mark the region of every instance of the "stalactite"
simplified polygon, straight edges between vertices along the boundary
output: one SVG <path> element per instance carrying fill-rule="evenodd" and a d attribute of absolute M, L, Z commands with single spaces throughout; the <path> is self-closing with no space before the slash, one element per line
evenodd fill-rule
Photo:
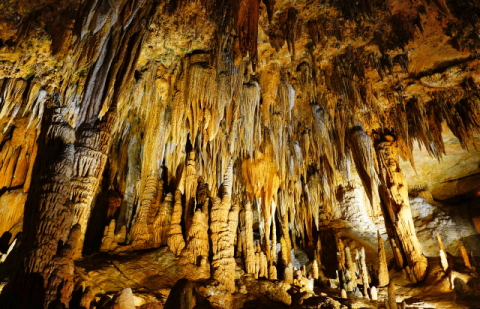
<path fill-rule="evenodd" d="M 395 142 L 394 138 L 389 135 L 385 135 L 375 146 L 379 159 L 381 181 L 387 193 L 388 198 L 385 202 L 388 208 L 395 216 L 392 220 L 394 222 L 395 230 L 401 242 L 409 266 L 410 266 L 417 281 L 421 281 L 425 278 L 427 265 L 427 259 L 423 256 L 421 247 L 416 235 L 410 208 L 408 196 L 408 190 L 406 180 L 399 167 Z"/>
<path fill-rule="evenodd" d="M 364 131 L 362 126 L 360 125 L 353 127 L 350 134 L 350 146 L 352 150 L 352 155 L 358 172 L 364 186 L 372 207 L 378 199 L 378 194 L 377 190 L 378 186 L 377 174 L 374 166 L 373 145 L 371 139 Z M 374 215 L 379 214 L 377 209 L 373 206 L 373 211 Z"/>
<path fill-rule="evenodd" d="M 181 223 L 182 215 L 182 194 L 180 190 L 176 190 L 175 195 L 175 201 L 170 227 L 168 234 L 167 244 L 171 251 L 176 255 L 180 255 L 185 246 L 185 241 L 183 236 Z"/>
<path fill-rule="evenodd" d="M 389 278 L 388 267 L 386 257 L 386 253 L 385 251 L 383 239 L 380 233 L 380 231 L 377 231 L 378 239 L 378 252 L 379 266 L 378 275 L 379 287 L 381 287 L 386 286 L 389 282 Z"/>
<path fill-rule="evenodd" d="M 236 0 L 232 2 L 232 8 L 235 31 L 239 37 L 239 46 L 241 46 L 241 52 L 244 57 L 248 55 L 255 66 L 257 57 L 258 20 L 259 18 L 259 1 L 251 0 Z"/>

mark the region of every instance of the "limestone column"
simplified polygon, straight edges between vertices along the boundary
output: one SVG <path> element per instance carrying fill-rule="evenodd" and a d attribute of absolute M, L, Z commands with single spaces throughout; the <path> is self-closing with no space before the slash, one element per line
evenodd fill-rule
<path fill-rule="evenodd" d="M 24 239 L 21 244 L 19 250 L 20 257 L 23 261 L 22 267 L 14 274 L 0 295 L 0 301 L 2 308 L 42 308 L 45 300 L 45 290 L 49 284 L 48 279 L 51 273 L 48 266 L 55 257 L 60 241 L 65 242 L 72 226 L 73 208 L 69 200 L 71 189 L 71 179 L 74 154 L 74 146 L 75 134 L 63 115 L 64 110 L 58 107 L 46 111 L 46 117 L 45 126 L 42 130 L 42 134 L 39 138 L 39 151 L 36 160 L 34 173 L 37 175 L 33 181 L 25 206 L 24 225 Z"/>
<path fill-rule="evenodd" d="M 399 166 L 396 142 L 393 136 L 389 135 L 384 135 L 375 143 L 375 147 L 378 159 L 380 176 L 383 187 L 387 192 L 381 196 L 387 199 L 385 202 L 392 217 L 392 222 L 399 238 L 409 266 L 418 282 L 425 278 L 428 261 L 422 252 L 422 249 L 416 234 L 409 203 L 407 182 Z"/>

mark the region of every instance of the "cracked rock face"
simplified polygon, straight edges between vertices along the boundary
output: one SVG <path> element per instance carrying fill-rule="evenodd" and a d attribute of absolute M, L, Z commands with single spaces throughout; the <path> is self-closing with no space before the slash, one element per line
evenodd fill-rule
<path fill-rule="evenodd" d="M 66 308 L 312 308 L 445 307 L 478 307 L 480 238 L 480 154 L 477 150 L 480 127 L 480 70 L 479 49 L 480 3 L 468 0 L 361 0 L 261 0 L 114 0 L 4 0 L 0 5 L 0 304 L 7 309 Z"/>

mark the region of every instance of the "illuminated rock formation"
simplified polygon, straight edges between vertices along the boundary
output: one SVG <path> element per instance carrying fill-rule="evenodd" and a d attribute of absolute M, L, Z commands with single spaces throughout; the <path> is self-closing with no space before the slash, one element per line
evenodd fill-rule
<path fill-rule="evenodd" d="M 234 272 L 235 274 L 234 242 L 235 234 L 237 229 L 239 208 L 231 199 L 233 175 L 233 166 L 230 160 L 227 168 L 222 186 L 219 192 L 220 196 L 216 197 L 213 203 L 211 213 L 211 221 L 210 225 L 211 233 L 213 257 L 212 264 L 213 277 L 223 284 L 228 291 L 235 292 Z"/>
<path fill-rule="evenodd" d="M 388 304 L 390 309 L 397 309 L 396 296 L 395 289 L 395 285 L 393 281 L 394 280 L 391 280 L 388 287 Z M 387 299 L 386 300 L 387 302 Z"/>
<path fill-rule="evenodd" d="M 446 256 L 441 238 L 439 233 L 437 232 L 436 234 L 439 246 L 439 252 L 441 265 L 444 272 L 447 272 L 448 268 L 448 261 Z"/>
<path fill-rule="evenodd" d="M 157 212 L 155 213 L 151 212 L 150 218 L 153 218 L 153 222 L 150 226 L 151 232 L 153 235 L 153 247 L 156 248 L 161 246 L 167 244 L 168 234 L 171 227 L 172 216 L 173 208 L 173 197 L 171 193 L 167 193 Z"/>
<path fill-rule="evenodd" d="M 427 259 L 423 256 L 421 246 L 417 238 L 412 218 L 408 196 L 407 182 L 399 167 L 397 155 L 397 146 L 394 137 L 390 135 L 384 135 L 375 145 L 377 153 L 382 184 L 385 188 L 384 201 L 387 205 L 388 213 L 395 227 L 395 231 L 399 238 L 409 266 L 410 266 L 417 281 L 422 281 L 426 275 Z"/>
<path fill-rule="evenodd" d="M 175 193 L 175 200 L 174 205 L 170 227 L 168 234 L 167 244 L 171 251 L 176 255 L 180 255 L 185 246 L 185 241 L 182 232 L 181 220 L 182 218 L 182 194 L 178 189 Z"/>
<path fill-rule="evenodd" d="M 379 264 L 378 275 L 379 287 L 382 287 L 388 285 L 389 281 L 388 265 L 387 264 L 386 256 L 383 239 L 381 236 L 379 231 L 377 231 L 378 237 L 378 254 Z"/>
<path fill-rule="evenodd" d="M 242 244 L 242 248 L 244 256 L 245 269 L 246 273 L 255 274 L 255 247 L 253 241 L 253 215 L 251 205 L 249 202 L 246 202 L 243 208 L 240 213 L 240 219 Z"/>
<path fill-rule="evenodd" d="M 69 308 L 143 308 L 178 307 L 227 308 L 288 306 L 302 308 L 379 307 L 375 300 L 391 292 L 384 306 L 395 309 L 392 278 L 404 277 L 396 282 L 398 299 L 425 299 L 425 305 L 441 308 L 456 306 L 478 307 L 478 258 L 480 155 L 475 144 L 480 130 L 480 68 L 478 31 L 480 16 L 478 1 L 351 1 L 235 0 L 231 1 L 149 0 L 58 0 L 26 1 L 6 0 L 0 6 L 0 307 L 10 309 Z M 312 292 L 326 281 L 329 288 L 316 295 Z M 350 297 L 341 304 L 329 297 Z"/>

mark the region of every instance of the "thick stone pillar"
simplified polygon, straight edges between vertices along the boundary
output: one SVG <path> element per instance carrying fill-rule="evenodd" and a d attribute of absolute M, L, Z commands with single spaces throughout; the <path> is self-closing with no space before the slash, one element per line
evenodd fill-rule
<path fill-rule="evenodd" d="M 409 203 L 407 182 L 405 177 L 400 169 L 398 159 L 396 142 L 393 136 L 389 135 L 384 135 L 375 143 L 375 147 L 378 159 L 380 179 L 382 183 L 384 192 L 382 195 L 390 216 L 396 233 L 399 239 L 409 267 L 410 267 L 417 281 L 421 281 L 425 278 L 428 261 L 422 252 L 422 249 L 416 234 Z"/>

